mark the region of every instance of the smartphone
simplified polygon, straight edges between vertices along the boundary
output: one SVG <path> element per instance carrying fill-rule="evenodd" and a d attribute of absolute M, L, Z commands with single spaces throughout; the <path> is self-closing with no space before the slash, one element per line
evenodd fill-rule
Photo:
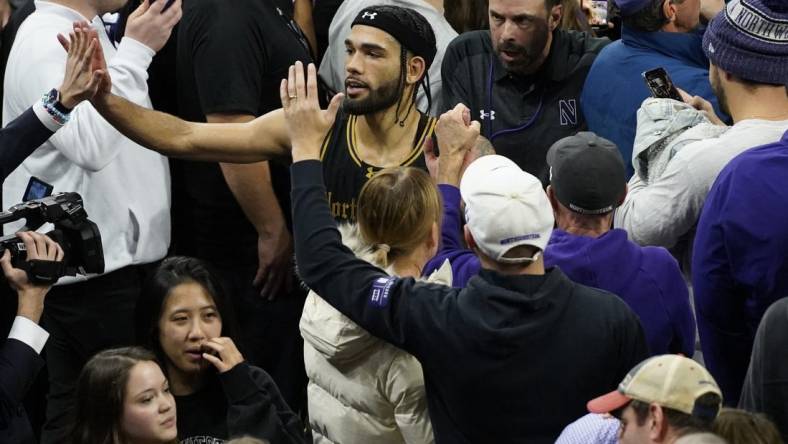
<path fill-rule="evenodd" d="M 668 75 L 664 68 L 659 67 L 642 73 L 642 74 L 647 86 L 650 90 L 653 97 L 658 98 L 669 98 L 679 101 L 683 101 L 677 89 Z"/>
<path fill-rule="evenodd" d="M 53 190 L 53 186 L 39 179 L 34 176 L 31 176 L 23 196 L 23 202 L 40 199 L 51 195 Z"/>

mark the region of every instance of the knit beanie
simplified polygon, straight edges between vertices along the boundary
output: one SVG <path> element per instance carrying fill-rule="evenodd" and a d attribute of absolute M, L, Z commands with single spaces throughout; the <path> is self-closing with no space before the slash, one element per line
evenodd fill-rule
<path fill-rule="evenodd" d="M 735 76 L 752 82 L 769 84 L 788 85 L 788 0 L 731 0 L 726 6 L 710 23 L 704 35 L 703 48 L 707 56 L 714 65 Z"/>

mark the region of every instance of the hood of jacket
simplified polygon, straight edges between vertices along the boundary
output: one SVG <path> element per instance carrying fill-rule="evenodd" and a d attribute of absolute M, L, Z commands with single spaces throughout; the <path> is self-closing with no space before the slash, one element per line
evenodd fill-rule
<path fill-rule="evenodd" d="M 299 327 L 304 340 L 334 365 L 352 362 L 366 355 L 368 350 L 380 344 L 379 340 L 337 310 L 313 291 L 310 291 L 305 302 Z M 381 266 L 375 261 L 376 253 L 374 247 L 364 242 L 356 224 L 342 224 L 338 228 L 342 237 L 343 244 L 351 250 L 357 257 L 374 265 Z M 450 286 L 452 282 L 452 272 L 450 264 L 447 259 L 439 269 L 432 273 L 426 281 Z M 389 268 L 383 270 L 392 276 L 393 270 Z"/>
<path fill-rule="evenodd" d="M 615 294 L 622 294 L 622 289 L 636 277 L 642 265 L 643 257 L 643 252 L 628 241 L 626 230 L 614 229 L 596 238 L 571 234 L 556 227 L 553 232 L 544 253 L 546 267 L 556 266 L 573 280 L 595 288 L 603 288 Z"/>

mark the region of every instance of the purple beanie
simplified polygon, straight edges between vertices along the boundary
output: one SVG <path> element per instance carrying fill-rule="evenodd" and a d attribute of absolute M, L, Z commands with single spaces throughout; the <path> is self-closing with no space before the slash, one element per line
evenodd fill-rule
<path fill-rule="evenodd" d="M 733 75 L 752 82 L 784 85 L 788 85 L 788 0 L 731 0 L 721 12 L 710 22 L 703 39 L 703 50 L 714 65 Z"/>

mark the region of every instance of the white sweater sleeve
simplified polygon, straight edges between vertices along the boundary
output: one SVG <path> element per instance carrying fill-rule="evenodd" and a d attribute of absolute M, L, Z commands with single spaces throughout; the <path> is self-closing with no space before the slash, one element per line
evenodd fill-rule
<path fill-rule="evenodd" d="M 122 135 L 104 120 L 89 102 L 83 102 L 75 107 L 71 114 L 69 122 L 49 139 L 50 144 L 72 162 L 83 169 L 94 172 L 102 169 L 114 159 L 118 152 Z M 100 34 L 100 40 L 108 60 L 108 70 L 111 76 L 113 93 L 123 97 L 141 106 L 150 107 L 147 84 L 147 69 L 155 52 L 140 43 L 125 37 L 116 51 L 104 34 Z M 49 38 L 37 38 L 35 44 L 36 49 L 30 62 L 24 86 L 26 95 L 39 96 L 53 86 L 62 84 L 65 71 L 66 54 L 57 41 L 54 34 Z"/>
<path fill-rule="evenodd" d="M 704 191 L 698 187 L 686 159 L 676 156 L 670 163 L 661 178 L 646 186 L 636 173 L 629 182 L 628 194 L 624 202 L 616 211 L 614 225 L 627 231 L 630 239 L 641 245 L 651 245 L 669 248 L 674 246 L 680 237 L 689 231 L 696 222 L 701 209 L 705 195 Z"/>

